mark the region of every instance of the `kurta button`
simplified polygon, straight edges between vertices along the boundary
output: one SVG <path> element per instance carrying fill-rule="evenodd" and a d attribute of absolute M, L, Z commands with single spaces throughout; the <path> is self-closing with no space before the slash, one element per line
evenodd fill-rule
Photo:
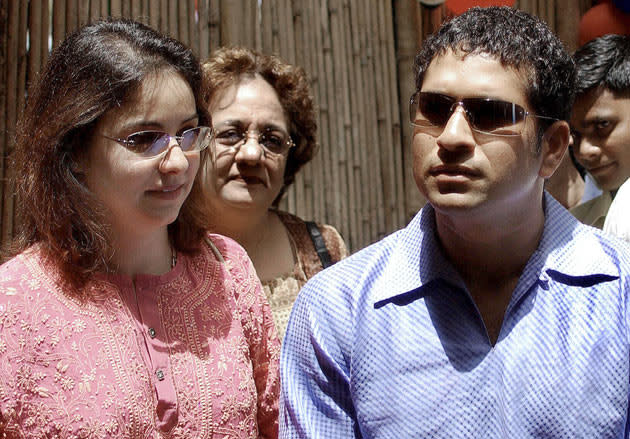
<path fill-rule="evenodd" d="M 164 372 L 161 370 L 157 370 L 156 372 L 156 376 L 159 381 L 165 380 L 164 379 Z"/>
<path fill-rule="evenodd" d="M 149 328 L 148 332 L 151 338 L 155 338 L 156 336 L 156 332 L 154 328 Z"/>

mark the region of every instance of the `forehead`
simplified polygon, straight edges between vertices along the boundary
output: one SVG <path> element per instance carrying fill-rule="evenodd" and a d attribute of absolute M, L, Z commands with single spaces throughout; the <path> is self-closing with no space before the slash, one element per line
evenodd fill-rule
<path fill-rule="evenodd" d="M 261 123 L 286 124 L 286 118 L 284 109 L 274 88 L 261 76 L 257 75 L 253 77 L 248 76 L 241 78 L 238 82 L 227 87 L 212 98 L 209 105 L 209 110 L 213 119 L 213 123 L 218 124 L 224 121 L 234 120 L 244 123 Z"/>
<path fill-rule="evenodd" d="M 630 117 L 630 94 L 617 95 L 605 88 L 597 88 L 577 97 L 572 110 L 572 124 L 579 127 L 586 125 L 591 122 L 604 119 L 617 119 Z"/>
<path fill-rule="evenodd" d="M 129 95 L 120 107 L 114 107 L 102 116 L 101 122 L 108 122 L 120 124 L 124 122 L 128 124 L 143 123 L 158 125 L 170 121 L 178 121 L 185 120 L 196 114 L 196 104 L 192 89 L 188 82 L 178 73 L 166 70 L 148 76 L 144 78 L 135 92 Z"/>
<path fill-rule="evenodd" d="M 460 52 L 449 50 L 443 54 L 437 55 L 431 62 L 424 75 L 421 91 L 427 91 L 438 92 L 459 98 L 468 97 L 490 97 L 520 104 L 526 107 L 527 99 L 526 95 L 527 87 L 526 75 L 514 68 L 502 65 L 498 58 L 484 53 L 464 55 Z"/>

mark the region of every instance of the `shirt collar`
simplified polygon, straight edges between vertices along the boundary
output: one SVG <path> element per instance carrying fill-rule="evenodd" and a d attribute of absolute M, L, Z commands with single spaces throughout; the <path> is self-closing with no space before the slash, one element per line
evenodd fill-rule
<path fill-rule="evenodd" d="M 601 244 L 600 237 L 592 228 L 583 225 L 578 221 L 550 195 L 545 192 L 543 201 L 545 208 L 545 220 L 543 233 L 538 247 L 527 264 L 527 270 L 533 270 L 540 273 L 546 273 L 560 281 L 573 281 L 595 276 L 606 278 L 619 277 L 619 271 Z M 423 295 L 422 288 L 435 281 L 441 281 L 465 288 L 460 276 L 445 256 L 436 236 L 435 213 L 431 205 L 427 204 L 412 220 L 409 225 L 393 236 L 397 240 L 386 267 L 374 284 L 374 303 L 377 307 L 395 297 L 414 292 Z"/>
<path fill-rule="evenodd" d="M 549 194 L 545 192 L 545 225 L 540 244 L 531 259 L 538 259 L 546 272 L 557 272 L 569 277 L 578 278 L 603 275 L 613 277 L 619 277 L 619 269 L 607 251 L 607 245 L 602 239 L 602 232 L 581 223 L 562 206 Z"/>
<path fill-rule="evenodd" d="M 393 250 L 386 267 L 374 284 L 374 303 L 377 307 L 379 303 L 400 295 L 418 290 L 436 280 L 445 280 L 463 287 L 463 282 L 454 268 L 445 256 L 436 236 L 436 227 L 434 209 L 428 203 L 412 220 L 407 226 L 392 237 L 396 239 Z"/>

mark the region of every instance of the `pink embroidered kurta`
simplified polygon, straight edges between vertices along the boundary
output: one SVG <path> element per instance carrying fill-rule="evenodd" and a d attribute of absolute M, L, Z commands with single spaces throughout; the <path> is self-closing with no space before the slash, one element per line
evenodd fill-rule
<path fill-rule="evenodd" d="M 36 248 L 19 255 L 0 267 L 0 434 L 12 438 L 275 438 L 277 434 L 279 379 L 278 369 L 279 343 L 269 308 L 249 259 L 243 249 L 233 241 L 217 235 L 209 235 L 219 254 L 206 244 L 199 255 L 191 257 L 180 254 L 175 268 L 161 276 L 138 275 L 134 284 L 127 276 L 105 275 L 88 284 L 84 301 L 68 294 L 54 267 L 44 262 Z"/>

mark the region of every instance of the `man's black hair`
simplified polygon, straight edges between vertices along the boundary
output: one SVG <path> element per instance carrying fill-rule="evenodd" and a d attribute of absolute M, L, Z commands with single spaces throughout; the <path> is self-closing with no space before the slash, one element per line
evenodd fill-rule
<path fill-rule="evenodd" d="M 576 90 L 577 95 L 582 95 L 594 88 L 601 86 L 617 94 L 630 93 L 630 36 L 609 34 L 590 41 L 576 51 L 574 57 L 577 69 Z"/>
<path fill-rule="evenodd" d="M 575 65 L 570 55 L 548 26 L 538 18 L 517 9 L 506 7 L 492 7 L 484 8 L 476 7 L 444 23 L 438 31 L 425 40 L 420 51 L 415 60 L 416 88 L 420 91 L 427 68 L 434 58 L 444 54 L 449 50 L 467 55 L 484 53 L 495 57 L 504 65 L 518 70 L 526 80 L 527 97 L 536 114 L 562 120 L 569 120 L 574 97 Z M 551 122 L 544 119 L 539 119 L 540 128 L 545 129 Z"/>

